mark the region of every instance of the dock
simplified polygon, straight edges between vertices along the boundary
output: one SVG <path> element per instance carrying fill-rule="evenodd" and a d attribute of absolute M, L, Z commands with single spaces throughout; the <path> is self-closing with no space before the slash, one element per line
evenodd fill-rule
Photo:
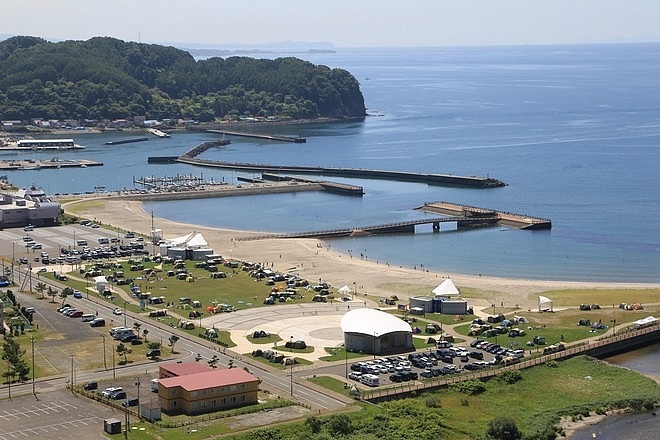
<path fill-rule="evenodd" d="M 150 139 L 146 137 L 141 137 L 139 138 L 125 139 L 121 140 L 111 141 L 105 142 L 105 145 L 118 145 L 132 143 L 147 141 Z"/>
<path fill-rule="evenodd" d="M 450 216 L 460 216 L 467 218 L 497 219 L 497 224 L 528 230 L 549 230 L 552 226 L 552 222 L 548 219 L 513 213 L 457 204 L 441 201 L 427 203 L 415 209 L 427 212 L 444 214 Z"/>
<path fill-rule="evenodd" d="M 157 129 L 153 128 L 147 128 L 146 131 L 151 134 L 157 137 L 162 138 L 169 138 L 170 136 L 169 134 Z"/>
<path fill-rule="evenodd" d="M 74 168 L 84 168 L 89 167 L 102 166 L 103 163 L 90 160 L 81 159 L 73 160 L 66 160 L 55 157 L 55 158 L 48 160 L 17 159 L 0 161 L 0 170 L 24 170 L 47 169 Z"/>
<path fill-rule="evenodd" d="M 306 138 L 291 136 L 287 136 L 264 134 L 244 132 L 229 131 L 217 130 L 205 130 L 211 133 L 221 134 L 224 136 L 229 136 L 244 137 L 261 139 L 277 141 L 299 143 L 306 143 Z"/>

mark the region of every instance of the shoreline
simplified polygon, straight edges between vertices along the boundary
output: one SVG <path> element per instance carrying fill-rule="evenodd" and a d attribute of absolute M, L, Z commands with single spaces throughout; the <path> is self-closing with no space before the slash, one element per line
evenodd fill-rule
<path fill-rule="evenodd" d="M 97 198 L 75 200 L 62 205 L 63 209 L 74 215 L 91 219 L 126 230 L 150 236 L 152 221 L 155 229 L 161 229 L 164 237 L 171 238 L 186 235 L 194 231 L 201 233 L 215 253 L 230 258 L 271 264 L 276 270 L 283 272 L 294 271 L 310 281 L 323 280 L 336 287 L 344 285 L 351 287 L 359 294 L 380 297 L 385 297 L 395 294 L 403 298 L 427 294 L 446 278 L 451 278 L 457 287 L 479 289 L 482 294 L 478 298 L 467 296 L 475 310 L 497 304 L 509 308 L 515 305 L 525 310 L 534 310 L 538 307 L 535 294 L 549 290 L 586 288 L 597 289 L 627 288 L 632 289 L 660 288 L 660 283 L 624 283 L 521 279 L 503 278 L 455 273 L 442 273 L 357 258 L 334 250 L 321 239 L 294 239 L 236 240 L 240 238 L 266 234 L 260 231 L 245 231 L 212 227 L 178 222 L 156 217 L 145 211 L 143 203 L 139 201 Z M 72 207 L 91 200 L 97 201 L 84 209 L 71 211 Z"/>

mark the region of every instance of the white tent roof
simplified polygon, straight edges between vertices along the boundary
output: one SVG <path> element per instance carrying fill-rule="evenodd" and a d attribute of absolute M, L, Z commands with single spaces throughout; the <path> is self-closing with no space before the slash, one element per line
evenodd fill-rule
<path fill-rule="evenodd" d="M 103 283 L 108 284 L 107 278 L 104 276 L 97 276 L 95 277 L 94 278 L 94 282 L 98 284 L 99 283 Z"/>
<path fill-rule="evenodd" d="M 338 288 L 338 292 L 343 294 L 348 293 L 352 292 L 351 291 L 350 287 L 347 285 L 345 285 L 339 289 Z"/>
<path fill-rule="evenodd" d="M 452 280 L 448 278 L 439 285 L 434 289 L 432 291 L 435 295 L 440 296 L 459 296 L 459 290 L 455 286 Z"/>
<path fill-rule="evenodd" d="M 633 322 L 634 325 L 639 325 L 637 326 L 644 325 L 651 325 L 656 323 L 657 321 L 656 317 L 650 316 Z"/>
<path fill-rule="evenodd" d="M 183 246 L 191 248 L 195 247 L 203 247 L 208 246 L 208 242 L 204 239 L 201 233 L 196 232 L 192 232 L 192 233 L 176 238 L 168 240 L 171 245 L 176 246 Z"/>
<path fill-rule="evenodd" d="M 551 309 L 552 311 L 553 303 L 552 305 L 552 300 L 544 296 L 539 296 L 538 299 L 538 306 L 539 310 L 546 309 Z"/>
<path fill-rule="evenodd" d="M 399 332 L 412 332 L 411 326 L 404 321 L 390 314 L 374 309 L 361 308 L 349 311 L 341 318 L 341 328 L 344 333 L 361 333 L 366 335 L 379 336 L 390 333 Z"/>

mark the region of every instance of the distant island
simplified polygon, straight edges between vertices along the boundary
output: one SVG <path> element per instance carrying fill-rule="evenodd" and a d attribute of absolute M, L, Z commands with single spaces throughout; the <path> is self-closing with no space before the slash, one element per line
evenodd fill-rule
<path fill-rule="evenodd" d="M 273 60 L 236 56 L 226 58 L 214 57 L 198 60 L 189 52 L 169 46 L 129 42 L 107 37 L 97 37 L 84 41 L 50 42 L 38 37 L 16 36 L 0 42 L 0 121 L 55 120 L 109 120 L 142 118 L 148 120 L 184 119 L 207 123 L 238 120 L 248 118 L 267 118 L 274 121 L 357 118 L 367 116 L 364 100 L 358 80 L 346 70 L 318 65 L 293 57 L 281 57 Z M 332 50 L 323 46 L 309 50 Z"/>

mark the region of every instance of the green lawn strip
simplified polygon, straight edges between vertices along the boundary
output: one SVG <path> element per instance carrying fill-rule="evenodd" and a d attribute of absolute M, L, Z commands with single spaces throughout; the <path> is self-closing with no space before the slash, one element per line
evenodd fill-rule
<path fill-rule="evenodd" d="M 323 375 L 319 376 L 309 377 L 307 380 L 339 394 L 345 395 L 349 395 L 349 389 L 345 387 L 345 381 L 339 380 L 335 378 Z"/>
<path fill-rule="evenodd" d="M 344 360 L 353 360 L 366 357 L 371 358 L 371 355 L 366 355 L 363 353 L 354 352 L 350 352 L 346 353 L 343 347 L 325 347 L 324 350 L 330 355 L 320 357 L 319 360 L 328 362 L 332 362 Z"/>
<path fill-rule="evenodd" d="M 536 438 L 549 431 L 561 416 L 578 416 L 590 410 L 601 412 L 612 407 L 647 405 L 660 399 L 660 387 L 652 380 L 632 371 L 612 366 L 584 356 L 548 365 L 544 365 L 521 371 L 522 379 L 510 385 L 496 378 L 485 382 L 485 392 L 475 395 L 469 395 L 452 388 L 423 393 L 415 398 L 406 398 L 365 406 L 362 411 L 318 417 L 322 423 L 319 435 L 332 435 L 331 430 L 342 426 L 349 438 L 397 438 L 406 439 L 429 438 L 463 439 L 484 437 L 488 423 L 496 417 L 502 416 L 511 417 L 526 438 Z M 310 423 L 295 423 L 260 430 L 263 438 L 286 438 L 292 440 L 310 438 Z M 328 378 L 316 377 L 316 383 L 338 392 L 344 392 L 343 382 Z M 245 434 L 228 437 L 234 439 L 248 439 Z"/>
<path fill-rule="evenodd" d="M 280 370 L 287 370 L 291 368 L 290 364 L 285 366 L 281 363 L 270 362 L 270 361 L 260 356 L 254 356 L 250 353 L 246 353 L 245 356 L 251 356 L 251 359 L 264 364 Z M 314 363 L 302 358 L 294 358 L 296 362 L 293 366 L 294 371 L 296 369 L 296 365 L 311 365 Z M 284 354 L 287 358 L 286 353 L 281 352 L 279 353 Z"/>
<path fill-rule="evenodd" d="M 270 334 L 266 337 L 261 337 L 255 338 L 251 335 L 248 335 L 246 338 L 248 341 L 254 344 L 270 344 L 272 345 L 277 342 L 282 341 L 282 338 L 276 334 Z"/>

